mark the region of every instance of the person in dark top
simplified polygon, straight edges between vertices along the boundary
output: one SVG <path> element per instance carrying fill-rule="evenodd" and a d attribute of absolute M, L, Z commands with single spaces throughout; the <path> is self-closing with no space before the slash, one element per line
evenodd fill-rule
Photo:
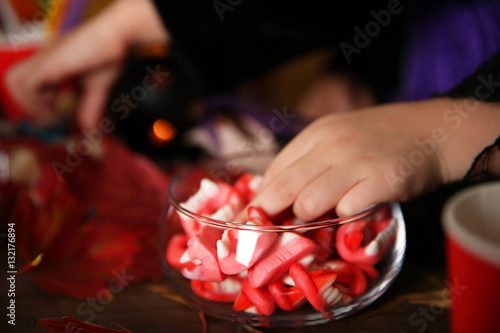
<path fill-rule="evenodd" d="M 500 178 L 500 84 L 499 5 L 493 1 L 394 1 L 253 1 L 233 0 L 207 1 L 181 0 L 177 1 L 117 0 L 94 19 L 50 43 L 29 60 L 12 69 L 7 78 L 12 93 L 28 112 L 39 116 L 51 112 L 55 87 L 71 76 L 80 79 L 83 93 L 79 104 L 77 121 L 82 128 L 91 128 L 96 125 L 103 110 L 108 92 L 127 56 L 135 47 L 152 42 L 169 44 L 171 57 L 178 60 L 195 84 L 201 96 L 223 93 L 234 93 L 241 83 L 261 77 L 280 64 L 315 50 L 330 50 L 335 53 L 326 76 L 336 73 L 350 73 L 342 78 L 357 77 L 345 91 L 350 91 L 353 82 L 363 81 L 373 92 L 373 106 L 362 103 L 354 112 L 319 112 L 316 119 L 293 139 L 276 157 L 266 172 L 258 194 L 253 203 L 273 215 L 292 205 L 296 215 L 303 220 L 312 220 L 335 206 L 339 215 L 346 215 L 378 202 L 411 200 L 446 184 L 466 178 L 474 181 Z M 319 89 L 325 105 L 337 102 L 335 92 L 343 86 L 327 80 Z"/>

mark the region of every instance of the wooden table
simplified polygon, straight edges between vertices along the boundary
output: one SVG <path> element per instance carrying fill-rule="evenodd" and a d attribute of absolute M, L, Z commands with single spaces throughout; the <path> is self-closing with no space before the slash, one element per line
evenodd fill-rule
<path fill-rule="evenodd" d="M 61 296 L 49 294 L 37 287 L 28 274 L 17 279 L 16 284 L 16 326 L 7 325 L 6 308 L 6 292 L 8 288 L 5 277 L 1 279 L 1 296 L 2 294 L 0 332 L 45 332 L 45 330 L 34 325 L 33 321 L 37 318 L 70 316 L 81 320 L 89 319 L 93 314 L 92 323 L 117 329 L 112 323 L 117 323 L 134 333 L 203 332 L 203 327 L 198 311 L 163 296 L 161 291 L 168 287 L 165 282 L 146 283 L 128 286 L 108 304 L 97 307 L 95 311 L 89 306 L 82 306 L 80 301 Z M 352 333 L 381 332 L 411 333 L 416 332 L 448 332 L 448 301 L 445 276 L 443 268 L 431 269 L 424 269 L 406 260 L 401 273 L 387 292 L 371 305 L 354 315 L 334 322 L 303 328 L 257 329 L 263 332 L 285 332 L 289 333 L 308 332 L 348 332 Z M 205 316 L 209 332 L 233 332 L 242 333 L 253 332 L 243 325 Z"/>

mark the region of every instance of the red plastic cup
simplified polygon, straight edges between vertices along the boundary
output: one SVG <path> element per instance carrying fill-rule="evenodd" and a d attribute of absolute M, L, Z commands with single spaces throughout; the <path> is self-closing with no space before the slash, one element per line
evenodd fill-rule
<path fill-rule="evenodd" d="M 451 333 L 485 333 L 500 332 L 500 182 L 493 182 L 474 186 L 455 194 L 446 204 L 443 210 L 442 221 L 446 236 L 447 260 L 447 274 L 449 281 L 452 304 L 450 314 Z"/>
<path fill-rule="evenodd" d="M 22 119 L 26 116 L 21 106 L 15 101 L 5 83 L 5 77 L 8 70 L 16 63 L 30 56 L 38 49 L 38 45 L 32 44 L 16 49 L 12 47 L 6 42 L 0 45 L 0 111 L 3 117 L 13 121 Z"/>

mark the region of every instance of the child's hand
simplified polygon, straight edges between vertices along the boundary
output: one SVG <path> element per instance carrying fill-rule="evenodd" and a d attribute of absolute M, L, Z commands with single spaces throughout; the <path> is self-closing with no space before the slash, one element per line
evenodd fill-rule
<path fill-rule="evenodd" d="M 22 107 L 34 117 L 47 117 L 54 113 L 54 103 L 57 90 L 69 80 L 77 79 L 82 93 L 77 109 L 77 123 L 84 128 L 90 128 L 96 126 L 103 109 L 111 87 L 120 72 L 121 66 L 130 48 L 137 44 L 152 42 L 168 42 L 168 33 L 163 26 L 160 18 L 150 0 L 118 0 L 110 5 L 94 18 L 65 35 L 49 42 L 38 52 L 32 57 L 11 69 L 6 78 L 7 84 L 13 96 Z"/>
<path fill-rule="evenodd" d="M 403 103 L 380 106 L 347 113 L 326 116 L 314 122 L 289 143 L 271 164 L 265 174 L 257 195 L 251 204 L 263 208 L 269 215 L 274 215 L 292 205 L 296 216 L 306 221 L 311 220 L 336 207 L 337 214 L 342 216 L 354 213 L 375 203 L 408 200 L 431 190 L 445 183 L 462 178 L 480 151 L 494 141 L 500 131 L 500 111 L 498 105 L 475 102 L 475 110 L 467 111 L 463 100 L 441 98 L 423 102 Z M 461 106 L 461 115 L 456 111 Z"/>

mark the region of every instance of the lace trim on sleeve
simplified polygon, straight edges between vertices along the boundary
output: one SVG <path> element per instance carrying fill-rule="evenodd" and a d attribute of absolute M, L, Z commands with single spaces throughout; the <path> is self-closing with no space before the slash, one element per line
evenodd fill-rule
<path fill-rule="evenodd" d="M 466 175 L 465 180 L 471 182 L 479 182 L 500 179 L 500 136 L 495 142 L 495 143 L 485 148 L 476 158 L 471 168 Z"/>
<path fill-rule="evenodd" d="M 472 98 L 486 102 L 500 102 L 500 51 L 490 59 L 481 65 L 475 73 L 466 78 L 452 90 L 444 95 L 454 98 L 463 98 L 465 97 Z M 500 136 L 493 144 L 485 148 L 476 158 L 470 169 L 467 173 L 464 180 L 471 182 L 477 182 L 500 179 Z"/>

